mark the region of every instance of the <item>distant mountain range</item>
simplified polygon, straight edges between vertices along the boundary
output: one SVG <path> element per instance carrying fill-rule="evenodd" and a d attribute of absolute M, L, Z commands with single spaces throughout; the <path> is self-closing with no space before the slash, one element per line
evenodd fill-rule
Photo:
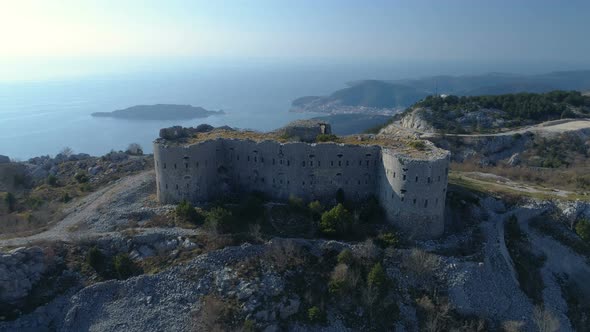
<path fill-rule="evenodd" d="M 198 118 L 202 118 L 214 115 L 224 114 L 224 111 L 209 111 L 201 107 L 197 107 L 189 105 L 161 104 L 157 104 L 153 105 L 140 105 L 134 106 L 124 109 L 111 112 L 97 112 L 90 114 L 95 117 L 108 117 L 124 119 L 145 120 L 178 120 Z"/>
<path fill-rule="evenodd" d="M 590 90 L 590 70 L 567 71 L 533 75 L 521 75 L 505 73 L 490 73 L 481 75 L 465 76 L 436 76 L 414 79 L 390 80 L 386 81 L 372 80 L 363 80 L 350 83 L 348 87 L 337 91 L 328 96 L 309 96 L 298 98 L 292 102 L 292 111 L 301 112 L 314 112 L 335 114 L 350 113 L 381 114 L 392 114 L 413 104 L 429 95 L 438 94 L 450 94 L 462 96 L 493 95 L 524 92 L 541 93 L 556 90 L 577 90 L 581 91 Z"/>

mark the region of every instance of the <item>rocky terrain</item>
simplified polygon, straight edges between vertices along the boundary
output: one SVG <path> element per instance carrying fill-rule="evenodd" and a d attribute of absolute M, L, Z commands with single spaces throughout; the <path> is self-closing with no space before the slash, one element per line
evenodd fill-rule
<path fill-rule="evenodd" d="M 207 237 L 200 237 L 203 230 L 154 223 L 155 216 L 168 216 L 175 208 L 153 205 L 153 172 L 147 171 L 118 181 L 69 205 L 66 218 L 49 230 L 30 237 L 0 240 L 7 253 L 0 255 L 0 269 L 6 272 L 0 280 L 0 297 L 4 304 L 12 303 L 23 309 L 22 315 L 5 309 L 6 320 L 0 323 L 0 330 L 52 330 L 65 331 L 98 330 L 104 331 L 199 330 L 358 330 L 372 327 L 370 307 L 364 300 L 355 301 L 330 290 L 331 282 L 341 271 L 381 263 L 386 274 L 389 290 L 383 301 L 395 303 L 384 325 L 397 330 L 420 330 L 435 326 L 442 330 L 465 328 L 469 330 L 495 329 L 514 325 L 525 331 L 534 331 L 540 323 L 557 325 L 559 330 L 573 330 L 568 303 L 560 288 L 564 280 L 579 284 L 589 273 L 588 258 L 533 226 L 537 217 L 552 214 L 561 217 L 550 222 L 565 225 L 590 216 L 590 204 L 581 202 L 524 201 L 516 204 L 459 190 L 450 192 L 448 233 L 441 240 L 381 246 L 372 241 L 360 242 L 275 238 L 224 244 L 219 250 L 209 246 Z M 511 256 L 505 238 L 506 219 L 516 215 L 520 227 L 533 248 L 547 256 L 546 263 L 538 271 L 543 281 L 542 306 L 523 291 L 516 258 Z M 107 256 L 126 255 L 144 271 L 128 279 L 102 277 L 88 269 L 84 253 L 95 247 Z M 39 289 L 48 285 L 55 291 L 44 294 L 43 301 L 35 300 Z M 316 307 L 324 318 L 311 316 Z M 340 258 L 347 249 L 353 258 Z"/>

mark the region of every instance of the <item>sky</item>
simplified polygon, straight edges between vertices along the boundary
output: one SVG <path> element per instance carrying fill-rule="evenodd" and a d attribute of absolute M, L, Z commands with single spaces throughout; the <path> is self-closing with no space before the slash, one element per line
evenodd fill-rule
<path fill-rule="evenodd" d="M 131 59 L 134 65 L 190 59 L 213 61 L 221 59 L 271 59 L 275 61 L 311 60 L 318 59 L 340 61 L 473 61 L 563 63 L 590 67 L 590 44 L 587 39 L 590 28 L 590 0 L 551 1 L 545 0 L 388 0 L 287 0 L 228 1 L 172 0 L 161 1 L 143 0 L 0 0 L 0 79 L 19 76 L 24 68 L 66 73 L 74 68 L 73 63 L 96 63 L 114 68 Z"/>

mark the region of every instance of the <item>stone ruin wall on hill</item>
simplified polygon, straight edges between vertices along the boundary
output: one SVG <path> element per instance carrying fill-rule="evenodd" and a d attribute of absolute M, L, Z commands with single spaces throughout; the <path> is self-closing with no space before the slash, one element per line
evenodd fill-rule
<path fill-rule="evenodd" d="M 416 159 L 381 146 L 348 145 L 332 143 L 310 144 L 301 142 L 291 143 L 281 143 L 270 140 L 259 142 L 250 140 L 220 138 L 187 145 L 170 145 L 157 141 L 154 145 L 154 153 L 157 183 L 157 195 L 160 203 L 177 203 L 185 199 L 193 203 L 206 202 L 230 193 L 260 191 L 278 200 L 287 200 L 291 195 L 308 201 L 315 200 L 328 201 L 333 199 L 337 190 L 342 189 L 347 198 L 356 201 L 375 195 L 386 212 L 387 218 L 399 228 L 417 238 L 432 238 L 441 235 L 444 230 L 444 210 L 447 185 L 449 154 L 423 159 Z"/>

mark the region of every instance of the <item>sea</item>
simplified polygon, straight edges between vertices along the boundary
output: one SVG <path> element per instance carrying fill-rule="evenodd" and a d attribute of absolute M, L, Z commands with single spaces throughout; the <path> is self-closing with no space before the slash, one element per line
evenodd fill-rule
<path fill-rule="evenodd" d="M 131 143 L 139 143 L 146 153 L 150 153 L 160 128 L 176 125 L 191 126 L 207 123 L 216 126 L 226 125 L 263 131 L 275 129 L 297 119 L 313 117 L 319 115 L 289 112 L 291 101 L 299 97 L 310 95 L 325 95 L 346 86 L 347 82 L 363 79 L 394 79 L 448 73 L 458 74 L 483 71 L 477 67 L 424 65 L 403 63 L 391 64 L 361 63 L 339 63 L 327 62 L 301 63 L 260 62 L 243 64 L 227 62 L 213 66 L 197 65 L 182 67 L 148 68 L 126 72 L 124 68 L 106 73 L 97 72 L 60 78 L 21 80 L 0 80 L 0 155 L 8 155 L 11 159 L 23 161 L 35 156 L 55 155 L 67 146 L 77 153 L 86 153 L 97 156 L 102 155 L 112 150 L 124 150 Z M 211 110 L 224 110 L 224 115 L 181 121 L 128 120 L 91 117 L 92 112 L 107 112 L 132 106 L 151 104 L 189 104 Z"/>

